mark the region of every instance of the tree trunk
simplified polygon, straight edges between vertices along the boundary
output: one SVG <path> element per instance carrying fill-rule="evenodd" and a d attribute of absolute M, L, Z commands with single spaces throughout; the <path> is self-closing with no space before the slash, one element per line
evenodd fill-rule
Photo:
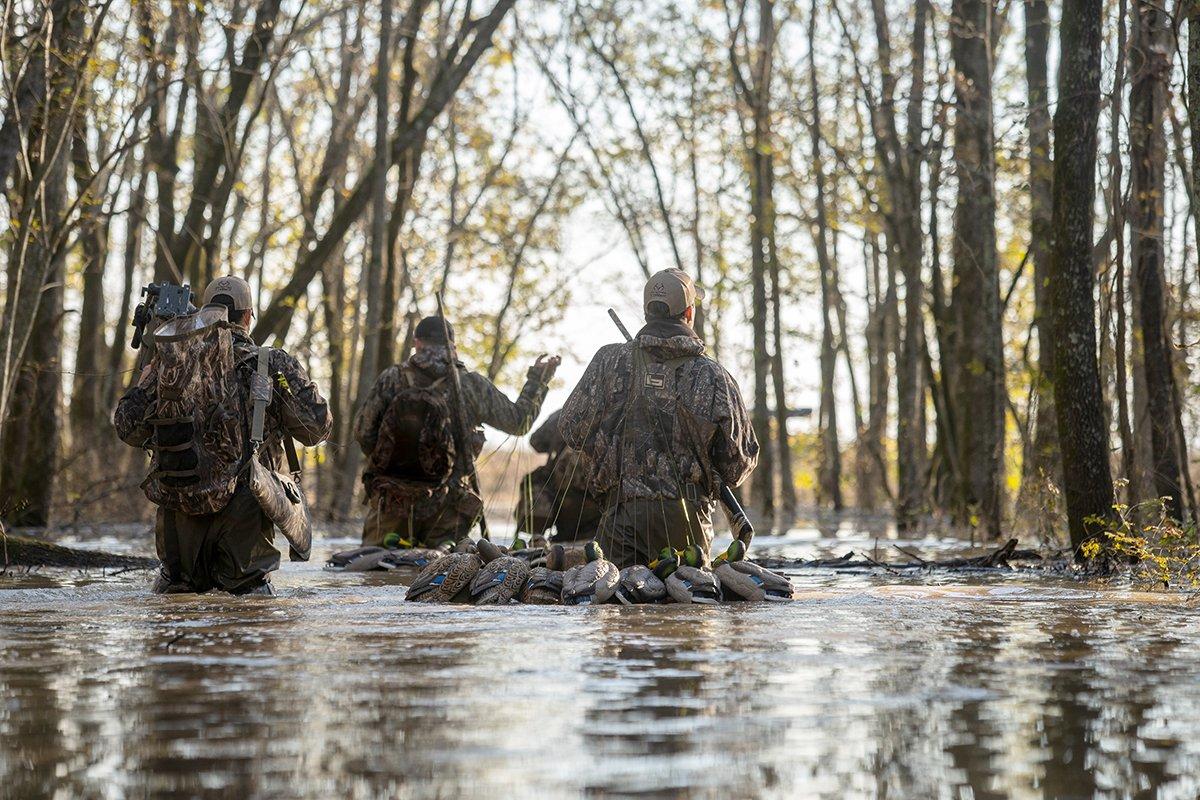
<path fill-rule="evenodd" d="M 829 252 L 825 177 L 821 149 L 820 97 L 815 54 L 818 1 L 813 0 L 808 23 L 808 78 L 812 110 L 808 125 L 816 202 L 816 214 L 813 232 L 820 276 L 821 330 L 820 369 L 821 377 L 819 431 L 822 444 L 818 478 L 818 501 L 840 511 L 844 506 L 841 488 L 841 457 L 837 426 L 837 403 L 834 388 L 836 357 L 831 310 L 833 294 L 831 287 L 833 268 Z"/>
<path fill-rule="evenodd" d="M 1194 193 L 1200 193 L 1200 2 L 1191 0 L 1188 4 L 1187 37 L 1186 88 L 1187 110 L 1191 149 L 1191 183 Z M 1191 210 L 1193 217 L 1193 234 L 1196 239 L 1196 252 L 1200 255 L 1200 204 L 1194 196 Z"/>
<path fill-rule="evenodd" d="M 103 280 L 108 258 L 108 220 L 103 217 L 101 187 L 97 182 L 88 151 L 87 111 L 86 96 L 80 102 L 72 132 L 71 154 L 75 182 L 80 199 L 79 205 L 80 223 L 79 237 L 83 254 L 82 291 L 78 343 L 72 385 L 70 417 L 76 443 L 86 446 L 100 428 L 105 414 L 103 402 L 104 377 L 101 362 L 106 346 L 105 302 Z"/>
<path fill-rule="evenodd" d="M 776 217 L 774 203 L 774 155 L 772 154 L 767 166 L 766 176 L 769 182 L 767 198 L 769 203 L 768 260 L 771 283 L 772 339 L 771 370 L 775 407 L 774 419 L 779 461 L 781 527 L 786 531 L 796 519 L 797 502 L 792 453 L 787 423 L 790 406 L 787 397 L 783 354 L 782 311 L 782 294 L 778 253 L 776 241 Z"/>
<path fill-rule="evenodd" d="M 1053 391 L 1050 380 L 1054 372 L 1053 351 L 1047 316 L 1047 302 L 1049 265 L 1053 236 L 1051 221 L 1053 168 L 1050 158 L 1050 125 L 1047 58 L 1050 30 L 1049 12 L 1046 0 L 1025 0 L 1025 56 L 1028 109 L 1030 220 L 1029 258 L 1034 270 L 1034 323 L 1037 339 L 1037 366 L 1032 378 L 1035 388 L 1032 447 L 1022 468 L 1021 496 L 1031 499 L 1041 496 L 1035 488 L 1046 478 L 1061 486 L 1061 473 L 1057 443 L 1057 422 L 1053 404 Z M 1041 508 L 1028 508 L 1036 516 Z"/>
<path fill-rule="evenodd" d="M 894 281 L 885 281 L 880 265 L 881 257 L 877 236 L 868 236 L 870 257 L 864 257 L 864 267 L 868 275 L 867 284 L 872 287 L 873 304 L 870 308 L 865 334 L 868 363 L 868 396 L 866 430 L 860 438 L 859 449 L 865 451 L 860 460 L 862 464 L 856 492 L 856 500 L 859 507 L 868 510 L 877 508 L 883 495 L 888 494 L 886 463 L 884 459 L 883 436 L 886 425 L 890 383 L 889 376 L 889 364 L 891 352 L 889 331 L 891 315 L 889 310 L 895 303 Z"/>
<path fill-rule="evenodd" d="M 48 522 L 58 461 L 59 413 L 61 406 L 62 282 L 66 257 L 66 183 L 71 154 L 71 104 L 78 87 L 79 64 L 82 59 L 85 5 L 75 0 L 56 0 L 42 9 L 42 25 L 35 31 L 32 58 L 48 59 L 40 108 L 35 108 L 24 149 L 30 156 L 18 162 L 14 203 L 10 210 L 17 221 L 11 232 L 12 250 L 8 264 L 0 362 L 0 515 L 15 525 L 43 525 Z"/>
<path fill-rule="evenodd" d="M 963 479 L 959 491 L 959 519 L 983 530 L 985 537 L 994 538 L 1000 536 L 1001 508 L 1000 484 L 1004 431 L 1004 371 L 995 230 L 995 179 L 991 71 L 992 3 L 987 0 L 953 0 L 951 50 L 954 63 L 956 104 L 954 150 L 957 167 L 958 189 L 955 212 L 953 257 L 955 280 L 951 298 L 957 339 L 956 399 L 962 408 L 971 410 L 959 419 L 959 450 Z"/>
<path fill-rule="evenodd" d="M 1064 488 L 1071 542 L 1077 553 L 1084 542 L 1099 532 L 1096 521 L 1111 517 L 1114 498 L 1109 463 L 1108 441 L 1097 360 L 1094 288 L 1092 261 L 1096 158 L 1101 56 L 1101 0 L 1064 0 L 1060 33 L 1059 97 L 1071 100 L 1058 103 L 1054 118 L 1052 225 L 1056 233 L 1051 258 L 1049 301 L 1055 353 L 1054 390 L 1064 477 Z"/>
<path fill-rule="evenodd" d="M 1170 74 L 1171 31 L 1165 9 L 1146 0 L 1136 0 L 1133 21 L 1134 35 L 1131 52 L 1130 133 L 1132 196 L 1131 231 L 1131 254 L 1138 312 L 1135 323 L 1140 325 L 1140 340 L 1146 387 L 1147 424 L 1150 432 L 1153 483 L 1156 495 L 1166 498 L 1170 515 L 1182 520 L 1182 495 L 1174 426 L 1173 376 L 1165 316 L 1164 287 L 1163 199 L 1165 192 L 1165 124 L 1166 82 Z"/>
<path fill-rule="evenodd" d="M 897 472 L 896 522 L 901 531 L 914 526 L 924 511 L 924 499 L 926 449 L 922 375 L 923 284 L 921 278 L 923 254 L 923 235 L 921 227 L 922 104 L 924 100 L 926 29 L 931 10 L 929 0 L 919 0 L 914 5 L 914 24 L 911 45 L 910 87 L 906 119 L 906 141 L 901 140 L 895 112 L 897 79 L 894 73 L 889 23 L 885 0 L 873 0 L 872 5 L 878 63 L 881 76 L 881 101 L 873 113 L 872 121 L 877 153 L 888 188 L 889 261 L 898 263 L 905 285 L 903 328 L 896 331 L 900 342 L 896 354 L 897 412 L 896 426 Z"/>
<path fill-rule="evenodd" d="M 363 347 L 354 406 L 356 416 L 379 374 L 378 353 L 381 345 L 384 266 L 387 232 L 388 205 L 386 196 L 388 155 L 389 86 L 392 0 L 380 0 L 381 27 L 375 79 L 376 109 L 376 135 L 373 171 L 372 202 L 373 206 L 369 258 L 366 270 L 366 313 L 363 334 Z M 346 465 L 343 474 L 355 475 L 362 456 L 360 449 L 347 441 Z"/>
<path fill-rule="evenodd" d="M 767 293 L 767 281 L 770 274 L 770 243 L 773 224 L 771 190 L 770 87 L 774 46 L 773 0 L 758 0 L 759 26 L 756 56 L 748 99 L 752 116 L 751 144 L 749 150 L 751 212 L 750 229 L 752 299 L 752 337 L 754 349 L 754 405 L 751 424 L 761 446 L 759 462 L 752 479 L 752 500 L 754 509 L 769 530 L 774 527 L 776 513 L 775 472 L 768 390 L 771 356 L 768 346 L 767 327 L 769 312 Z"/>
<path fill-rule="evenodd" d="M 124 383 L 120 373 L 127 345 L 137 265 L 141 256 L 142 232 L 145 216 L 147 187 L 150 171 L 149 157 L 144 154 L 139 164 L 137 185 L 132 190 L 130 202 L 126 217 L 123 255 L 123 274 L 122 291 L 117 318 L 113 331 L 113 340 L 108 353 L 108 374 L 105 381 L 103 406 L 106 416 L 114 406 Z"/>
<path fill-rule="evenodd" d="M 21 359 L 7 414 L 0 415 L 5 431 L 0 457 L 0 513 L 14 526 L 44 526 L 48 523 L 57 468 L 61 398 L 61 354 L 65 236 L 66 183 L 70 154 L 71 103 L 76 91 L 83 41 L 85 7 L 70 0 L 56 0 L 47 11 L 52 18 L 46 45 L 51 57 L 44 110 L 40 108 L 28 132 L 37 142 L 30 142 L 27 174 L 19 167 L 17 179 L 22 188 L 19 217 L 28 222 L 20 226 L 9 262 L 8 306 L 15 302 L 32 303 L 33 316 L 27 347 L 13 350 L 12 357 Z M 35 277 L 37 281 L 33 298 L 22 297 L 21 284 Z"/>
<path fill-rule="evenodd" d="M 1127 1 L 1119 0 L 1117 31 L 1117 53 L 1112 94 L 1110 141 L 1110 202 L 1114 232 L 1116 273 L 1115 278 L 1115 295 L 1116 315 L 1113 351 L 1115 388 L 1118 410 L 1118 428 L 1121 445 L 1122 474 L 1126 482 L 1126 500 L 1139 495 L 1136 491 L 1139 472 L 1136 465 L 1137 445 L 1133 435 L 1129 405 L 1129 384 L 1127 372 L 1127 322 L 1125 246 L 1125 197 L 1122 184 L 1122 160 L 1120 138 L 1120 128 L 1122 113 L 1122 98 L 1126 59 Z"/>

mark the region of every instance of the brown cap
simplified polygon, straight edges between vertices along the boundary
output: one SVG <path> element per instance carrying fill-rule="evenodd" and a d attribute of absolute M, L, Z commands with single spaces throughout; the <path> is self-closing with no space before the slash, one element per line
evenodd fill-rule
<path fill-rule="evenodd" d="M 704 298 L 704 291 L 684 271 L 677 269 L 668 269 L 656 273 L 649 278 L 644 288 L 644 311 L 653 302 L 661 302 L 666 305 L 670 316 L 679 316 L 688 308 L 694 306 L 697 300 Z"/>
<path fill-rule="evenodd" d="M 248 282 L 237 276 L 221 276 L 210 282 L 203 293 L 201 305 L 207 305 L 213 302 L 215 297 L 222 295 L 227 295 L 232 299 L 235 311 L 244 311 L 253 309 L 252 291 Z"/>

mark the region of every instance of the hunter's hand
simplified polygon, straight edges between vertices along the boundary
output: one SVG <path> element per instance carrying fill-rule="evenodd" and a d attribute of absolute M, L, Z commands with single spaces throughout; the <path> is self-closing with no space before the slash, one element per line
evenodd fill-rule
<path fill-rule="evenodd" d="M 557 355 L 551 356 L 543 354 L 538 357 L 535 363 L 529 370 L 528 377 L 536 380 L 543 384 L 548 384 L 553 377 L 558 367 L 561 363 L 561 357 Z"/>

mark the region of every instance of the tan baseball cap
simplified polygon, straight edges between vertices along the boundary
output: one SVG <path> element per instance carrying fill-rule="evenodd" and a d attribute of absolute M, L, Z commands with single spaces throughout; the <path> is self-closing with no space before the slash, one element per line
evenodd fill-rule
<path fill-rule="evenodd" d="M 668 269 L 656 273 L 649 278 L 644 288 L 644 310 L 653 302 L 661 302 L 667 305 L 670 316 L 679 316 L 689 307 L 695 306 L 696 301 L 704 297 L 704 290 L 695 283 L 691 277 L 680 269 Z"/>
<path fill-rule="evenodd" d="M 235 311 L 244 311 L 253 309 L 252 291 L 248 282 L 238 276 L 221 276 L 210 282 L 203 293 L 201 306 L 213 303 L 214 298 L 219 295 L 228 295 L 233 301 Z"/>

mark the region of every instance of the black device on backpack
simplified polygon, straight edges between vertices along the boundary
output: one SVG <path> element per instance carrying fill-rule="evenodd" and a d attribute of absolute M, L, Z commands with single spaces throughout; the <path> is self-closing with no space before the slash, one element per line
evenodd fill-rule
<path fill-rule="evenodd" d="M 134 331 L 131 342 L 131 347 L 136 350 L 140 348 L 147 324 L 154 319 L 167 320 L 190 313 L 195 310 L 193 303 L 193 294 L 187 284 L 181 286 L 165 282 L 147 284 L 141 290 L 141 296 L 145 298 L 135 309 L 132 324 Z"/>

